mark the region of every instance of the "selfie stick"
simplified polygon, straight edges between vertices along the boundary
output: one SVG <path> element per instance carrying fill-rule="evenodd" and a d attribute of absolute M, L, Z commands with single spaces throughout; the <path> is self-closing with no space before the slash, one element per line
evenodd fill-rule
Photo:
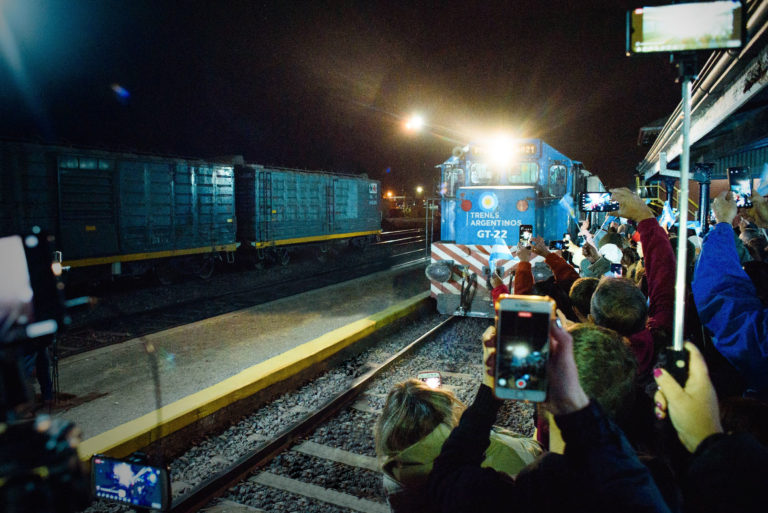
<path fill-rule="evenodd" d="M 679 224 L 678 229 L 674 318 L 673 344 L 671 348 L 667 348 L 660 354 L 660 363 L 678 382 L 681 386 L 685 386 L 688 374 L 688 353 L 683 347 L 685 307 L 687 260 L 687 230 L 689 187 L 691 100 L 691 83 L 697 77 L 693 69 L 696 59 L 691 55 L 682 55 L 678 64 L 682 86 L 683 123 L 682 140 L 682 152 L 680 160 L 680 182 L 678 198 Z"/>

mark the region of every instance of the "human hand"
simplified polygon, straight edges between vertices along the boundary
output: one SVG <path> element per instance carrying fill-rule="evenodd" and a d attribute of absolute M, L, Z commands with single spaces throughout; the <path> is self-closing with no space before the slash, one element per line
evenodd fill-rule
<path fill-rule="evenodd" d="M 481 338 L 483 343 L 483 362 L 485 365 L 485 371 L 483 374 L 483 384 L 493 388 L 494 384 L 495 364 L 496 352 L 495 348 L 496 344 L 496 330 L 495 326 L 491 325 L 484 332 Z"/>
<path fill-rule="evenodd" d="M 588 405 L 589 399 L 579 383 L 578 373 L 573 354 L 573 340 L 570 334 L 553 320 L 550 324 L 550 355 L 547 367 L 549 382 L 549 397 L 547 402 L 549 410 L 556 415 L 566 414 L 582 409 Z"/>
<path fill-rule="evenodd" d="M 530 262 L 531 258 L 531 249 L 522 245 L 518 245 L 517 258 L 522 262 Z"/>
<path fill-rule="evenodd" d="M 496 271 L 491 274 L 490 281 L 492 287 L 495 288 L 503 284 L 503 280 L 499 273 L 498 272 L 498 268 Z"/>
<path fill-rule="evenodd" d="M 720 422 L 719 408 L 715 391 L 709 378 L 708 371 L 702 355 L 694 344 L 686 341 L 685 346 L 689 353 L 689 376 L 683 389 L 665 369 L 654 369 L 654 377 L 659 388 L 654 397 L 656 417 L 661 419 L 669 416 L 680 440 L 689 452 L 693 453 L 701 442 L 712 434 L 724 432 Z"/>
<path fill-rule="evenodd" d="M 595 262 L 600 258 L 600 254 L 592 244 L 586 243 L 582 247 L 582 255 L 591 263 Z"/>
<path fill-rule="evenodd" d="M 654 217 L 653 213 L 643 199 L 626 188 L 618 188 L 616 189 L 611 189 L 612 200 L 619 202 L 620 207 L 616 214 L 618 216 L 633 220 L 637 222 Z"/>
<path fill-rule="evenodd" d="M 532 248 L 533 252 L 544 257 L 546 257 L 550 252 L 543 238 L 539 237 L 533 237 L 531 240 Z"/>
<path fill-rule="evenodd" d="M 733 220 L 736 216 L 738 211 L 735 200 L 730 191 L 722 191 L 712 202 L 712 210 L 718 223 L 724 222 L 732 225 Z"/>
<path fill-rule="evenodd" d="M 768 228 L 768 203 L 762 195 L 756 193 L 751 197 L 753 206 L 749 211 L 749 214 L 753 219 L 756 225 L 761 228 Z"/>
<path fill-rule="evenodd" d="M 575 324 L 573 321 L 569 320 L 563 312 L 558 307 L 556 310 L 556 315 L 557 317 L 560 321 L 561 325 L 568 329 L 571 325 Z"/>

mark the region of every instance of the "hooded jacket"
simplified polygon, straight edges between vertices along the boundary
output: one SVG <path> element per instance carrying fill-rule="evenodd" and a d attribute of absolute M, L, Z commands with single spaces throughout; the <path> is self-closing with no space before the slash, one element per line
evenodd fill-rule
<path fill-rule="evenodd" d="M 449 436 L 453 428 L 445 424 L 441 424 L 428 435 L 416 443 L 394 455 L 385 456 L 381 461 L 381 466 L 384 476 L 384 486 L 392 511 L 429 511 L 430 507 L 425 500 L 426 495 L 424 490 L 435 459 L 439 456 L 444 442 Z M 505 429 L 493 427 L 490 433 L 490 444 L 485 452 L 485 458 L 481 466 L 491 468 L 513 477 L 521 470 L 536 459 L 542 452 L 540 445 L 532 439 L 523 437 Z"/>

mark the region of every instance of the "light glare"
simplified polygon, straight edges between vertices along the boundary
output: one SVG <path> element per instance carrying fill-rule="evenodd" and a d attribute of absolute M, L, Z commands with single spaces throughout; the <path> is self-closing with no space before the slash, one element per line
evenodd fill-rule
<path fill-rule="evenodd" d="M 491 140 L 488 146 L 489 158 L 492 164 L 504 167 L 510 165 L 512 162 L 514 154 L 513 149 L 513 139 L 507 136 L 501 135 Z"/>
<path fill-rule="evenodd" d="M 409 131 L 420 131 L 424 124 L 424 120 L 420 115 L 414 114 L 410 118 L 406 120 L 405 128 Z"/>

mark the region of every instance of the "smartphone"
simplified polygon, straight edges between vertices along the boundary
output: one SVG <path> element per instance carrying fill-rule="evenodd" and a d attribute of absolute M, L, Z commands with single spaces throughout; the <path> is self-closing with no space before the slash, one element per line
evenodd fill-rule
<path fill-rule="evenodd" d="M 494 379 L 494 392 L 497 398 L 541 402 L 546 400 L 548 383 L 546 372 L 546 365 L 549 355 L 549 338 L 550 322 L 555 316 L 555 302 L 546 296 L 509 295 L 503 294 L 498 300 L 499 310 L 497 321 L 496 364 Z"/>
<path fill-rule="evenodd" d="M 623 267 L 621 263 L 612 263 L 610 267 L 610 272 L 613 277 L 622 277 L 623 275 Z"/>
<path fill-rule="evenodd" d="M 612 201 L 610 192 L 585 192 L 579 194 L 580 200 L 580 210 L 583 212 L 607 212 L 620 210 L 619 203 L 615 201 Z"/>
<path fill-rule="evenodd" d="M 440 372 L 436 371 L 425 371 L 417 373 L 417 379 L 423 382 L 429 387 L 435 389 L 440 388 L 442 384 L 442 378 Z"/>
<path fill-rule="evenodd" d="M 524 246 L 530 246 L 530 241 L 532 237 L 533 227 L 532 225 L 520 225 L 519 232 L 519 244 L 522 244 Z"/>
<path fill-rule="evenodd" d="M 751 197 L 752 193 L 752 181 L 749 167 L 728 167 L 727 171 L 730 189 L 735 194 L 737 207 L 742 208 L 747 208 L 752 207 Z"/>
<path fill-rule="evenodd" d="M 740 0 L 719 0 L 715 1 L 678 3 L 667 5 L 637 8 L 627 13 L 627 27 L 626 48 L 627 54 L 638 53 L 671 52 L 741 48 L 744 43 L 746 32 L 744 3 Z"/>
<path fill-rule="evenodd" d="M 565 241 L 561 240 L 552 240 L 554 241 L 550 241 L 549 246 L 550 249 L 559 250 L 563 250 L 565 247 Z"/>
<path fill-rule="evenodd" d="M 131 505 L 135 507 L 165 511 L 170 507 L 171 501 L 170 481 L 167 468 L 154 466 L 94 454 L 91 461 L 91 472 L 92 492 L 95 497 Z"/>

